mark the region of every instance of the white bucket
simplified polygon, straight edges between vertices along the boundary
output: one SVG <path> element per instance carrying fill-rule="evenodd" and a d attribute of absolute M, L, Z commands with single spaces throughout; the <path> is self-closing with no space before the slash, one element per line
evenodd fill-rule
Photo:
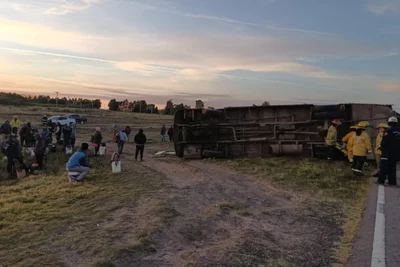
<path fill-rule="evenodd" d="M 66 154 L 69 155 L 73 153 L 73 151 L 72 147 L 66 147 Z"/>
<path fill-rule="evenodd" d="M 115 161 L 111 163 L 112 168 L 112 172 L 115 173 L 120 173 L 121 171 L 121 161 Z"/>
<path fill-rule="evenodd" d="M 99 151 L 99 155 L 105 155 L 106 151 L 106 147 L 104 146 L 100 146 Z"/>

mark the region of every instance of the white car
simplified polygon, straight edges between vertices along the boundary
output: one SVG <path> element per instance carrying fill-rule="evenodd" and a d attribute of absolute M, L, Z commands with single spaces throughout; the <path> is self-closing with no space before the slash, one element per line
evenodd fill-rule
<path fill-rule="evenodd" d="M 53 116 L 48 119 L 54 124 L 60 123 L 62 126 L 69 125 L 72 121 L 72 123 L 76 123 L 75 119 L 69 118 L 65 116 Z"/>

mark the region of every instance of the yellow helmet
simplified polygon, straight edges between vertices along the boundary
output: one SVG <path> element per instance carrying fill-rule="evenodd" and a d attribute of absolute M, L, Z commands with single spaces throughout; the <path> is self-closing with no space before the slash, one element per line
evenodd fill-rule
<path fill-rule="evenodd" d="M 357 129 L 357 126 L 351 126 L 350 129 Z"/>
<path fill-rule="evenodd" d="M 360 128 L 365 128 L 369 125 L 364 121 L 360 121 L 362 122 L 359 122 L 357 127 Z"/>
<path fill-rule="evenodd" d="M 384 123 L 380 123 L 377 127 L 378 128 L 388 128 L 389 126 L 388 125 Z"/>

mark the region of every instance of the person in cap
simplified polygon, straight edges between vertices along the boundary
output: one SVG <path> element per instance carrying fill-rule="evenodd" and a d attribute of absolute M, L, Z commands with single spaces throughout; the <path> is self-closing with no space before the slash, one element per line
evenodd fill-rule
<path fill-rule="evenodd" d="M 18 132 L 18 130 L 21 126 L 21 122 L 19 121 L 17 116 L 14 116 L 10 123 L 12 128 L 12 133 L 17 134 Z"/>
<path fill-rule="evenodd" d="M 389 127 L 388 125 L 384 123 L 380 123 L 377 127 L 379 132 L 376 138 L 375 148 L 374 153 L 375 151 L 375 157 L 377 165 L 378 170 L 377 173 L 374 174 L 374 177 L 379 177 L 380 171 L 379 173 L 381 154 L 382 154 L 381 149 L 381 144 L 383 136 L 384 131 Z"/>
<path fill-rule="evenodd" d="M 353 161 L 353 139 L 356 133 L 357 126 L 351 126 L 350 129 L 349 133 L 344 137 L 342 139 L 343 144 L 343 148 L 346 148 L 347 150 L 349 162 L 352 163 Z"/>
<path fill-rule="evenodd" d="M 367 153 L 372 153 L 372 147 L 371 140 L 366 130 L 368 124 L 364 121 L 362 121 L 358 124 L 355 136 L 353 138 L 353 159 L 352 170 L 354 174 L 358 176 L 362 176 L 363 174 L 362 169 L 363 171 L 364 164 L 366 160 Z"/>
<path fill-rule="evenodd" d="M 66 170 L 69 172 L 76 172 L 80 174 L 77 177 L 73 176 L 69 176 L 69 180 L 71 183 L 80 182 L 84 180 L 90 171 L 90 165 L 87 161 L 87 157 L 86 153 L 87 153 L 89 147 L 88 143 L 82 143 L 80 149 L 72 155 L 66 165 Z"/>
<path fill-rule="evenodd" d="M 337 119 L 336 119 L 332 121 L 330 126 L 328 130 L 325 142 L 328 147 L 328 160 L 331 160 L 336 150 L 337 138 L 337 127 L 341 125 L 341 121 Z"/>
<path fill-rule="evenodd" d="M 393 186 L 397 186 L 396 169 L 396 165 L 400 158 L 400 129 L 397 117 L 390 117 L 388 120 L 388 124 L 389 128 L 384 131 L 380 148 L 381 152 L 380 170 L 380 174 L 377 183 L 384 185 L 387 178 L 388 180 L 388 184 Z"/>

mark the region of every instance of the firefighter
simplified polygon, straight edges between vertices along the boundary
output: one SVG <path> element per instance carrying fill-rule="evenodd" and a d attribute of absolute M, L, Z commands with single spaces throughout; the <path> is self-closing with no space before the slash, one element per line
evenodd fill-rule
<path fill-rule="evenodd" d="M 384 131 L 380 148 L 381 151 L 380 172 L 379 178 L 377 182 L 383 185 L 385 182 L 386 178 L 388 178 L 388 184 L 393 186 L 397 185 L 396 176 L 396 165 L 400 158 L 400 128 L 398 124 L 398 119 L 395 117 L 390 117 L 388 121 L 389 128 Z"/>
<path fill-rule="evenodd" d="M 357 127 L 356 126 L 352 126 L 350 127 L 350 131 L 342 140 L 343 144 L 343 148 L 346 148 L 347 150 L 349 162 L 352 163 L 353 161 L 353 150 L 352 152 L 353 144 L 353 139 L 356 132 Z"/>
<path fill-rule="evenodd" d="M 376 138 L 375 155 L 375 157 L 377 165 L 378 170 L 374 177 L 379 177 L 379 173 L 380 161 L 382 152 L 381 151 L 381 144 L 384 131 L 390 126 L 386 125 L 388 124 L 382 123 L 377 126 L 379 132 Z"/>
<path fill-rule="evenodd" d="M 367 153 L 372 153 L 372 149 L 371 140 L 369 136 L 366 131 L 366 128 L 368 124 L 364 121 L 362 121 L 358 124 L 355 136 L 353 138 L 353 159 L 352 170 L 354 174 L 358 176 L 362 176 L 363 174 L 362 170 L 366 159 Z"/>
<path fill-rule="evenodd" d="M 340 120 L 336 119 L 332 121 L 327 133 L 326 140 L 325 139 L 326 144 L 328 147 L 328 160 L 330 160 L 332 159 L 336 149 L 337 139 L 337 127 L 341 125 L 342 124 Z"/>
<path fill-rule="evenodd" d="M 12 128 L 12 133 L 16 135 L 17 135 L 19 128 L 20 130 L 21 124 L 21 123 L 17 116 L 14 116 L 10 123 Z"/>

